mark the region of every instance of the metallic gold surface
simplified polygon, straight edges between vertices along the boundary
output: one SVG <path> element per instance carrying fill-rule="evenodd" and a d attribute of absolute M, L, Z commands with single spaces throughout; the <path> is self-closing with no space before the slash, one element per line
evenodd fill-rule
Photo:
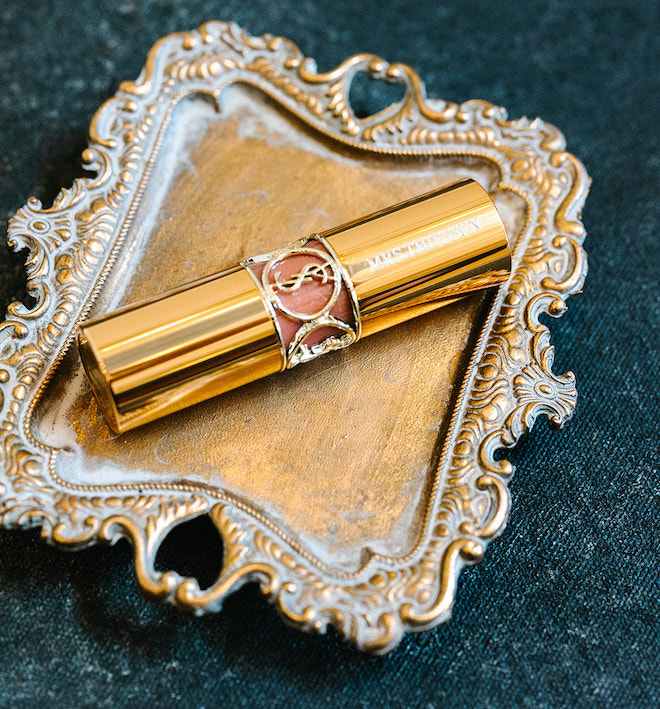
<path fill-rule="evenodd" d="M 274 324 L 250 275 L 241 266 L 217 276 L 208 277 L 148 302 L 127 307 L 107 317 L 84 322 L 80 327 L 78 338 L 82 360 L 98 399 L 111 426 L 119 433 L 278 371 L 282 362 L 280 342 Z"/>
<path fill-rule="evenodd" d="M 498 284 L 508 278 L 511 264 L 511 253 L 502 221 L 487 192 L 474 180 L 467 179 L 433 192 L 417 197 L 405 204 L 387 208 L 368 217 L 323 233 L 345 266 L 356 294 L 361 320 L 363 337 L 432 309 L 473 291 Z"/>
<path fill-rule="evenodd" d="M 78 343 L 84 367 L 110 426 L 119 433 L 334 350 L 344 348 L 360 338 L 434 309 L 473 291 L 498 284 L 509 276 L 511 257 L 504 226 L 488 193 L 475 181 L 467 179 L 288 245 L 268 254 L 250 258 L 232 270 L 216 274 L 157 297 L 83 323 L 79 328 Z M 332 279 L 332 294 L 319 311 L 306 314 L 288 309 L 270 284 L 271 273 L 292 256 L 316 270 L 323 264 L 323 279 Z M 331 314 L 343 287 L 350 292 L 353 305 L 352 325 Z M 280 311 L 291 321 L 298 321 L 298 329 L 291 342 L 285 342 L 278 315 Z M 328 330 L 328 336 L 311 346 L 305 344 L 310 334 Z M 296 273 L 290 288 L 299 286 L 304 273 Z M 260 265 L 261 276 L 252 271 Z"/>
<path fill-rule="evenodd" d="M 114 461 L 123 480 L 136 479 L 134 471 L 152 471 L 162 479 L 200 480 L 207 485 L 236 492 L 277 517 L 282 528 L 294 531 L 330 565 L 345 569 L 357 569 L 366 547 L 391 557 L 411 549 L 420 531 L 421 514 L 428 501 L 428 474 L 434 463 L 439 432 L 446 429 L 454 382 L 460 381 L 469 357 L 469 344 L 488 300 L 477 293 L 442 310 L 372 336 L 344 350 L 228 393 L 122 436 L 113 435 L 105 423 L 76 364 L 77 352 L 68 353 L 57 388 L 48 394 L 48 410 L 40 410 L 40 421 L 59 420 L 74 448 L 81 447 L 80 465 L 87 471 L 86 479 L 105 479 L 104 461 Z M 350 219 L 360 210 L 373 211 L 455 180 L 462 165 L 450 161 L 422 171 L 361 155 L 348 159 L 324 142 L 307 142 L 303 129 L 252 93 L 236 88 L 224 96 L 222 120 L 213 120 L 162 205 L 163 216 L 154 227 L 136 273 L 121 289 L 121 304 L 152 297 L 186 279 L 193 280 L 207 274 L 210 262 L 226 269 L 242 255 L 275 248 L 292 233 L 321 231 Z M 527 219 L 521 201 L 502 209 L 515 239 Z M 325 186 L 318 194 L 296 189 L 302 173 L 310 183 Z M 473 175 L 484 181 L 491 177 L 487 163 L 475 164 Z M 223 194 L 222 202 L 210 208 L 209 194 Z M 68 395 L 74 399 L 69 414 L 62 409 Z"/>
<path fill-rule="evenodd" d="M 165 37 L 154 49 L 138 82 L 127 82 L 96 114 L 84 158 L 93 175 L 62 191 L 49 209 L 31 199 L 11 221 L 9 239 L 18 248 L 29 248 L 28 279 L 37 306 L 12 305 L 0 330 L 0 522 L 7 527 L 40 526 L 48 540 L 73 548 L 128 538 L 134 547 L 137 581 L 149 596 L 198 613 L 218 610 L 226 596 L 248 580 L 257 581 L 288 622 L 308 631 L 322 631 L 330 624 L 364 651 L 387 652 L 405 631 L 430 627 L 448 618 L 461 566 L 478 560 L 488 542 L 503 529 L 509 508 L 507 482 L 513 467 L 495 451 L 513 444 L 544 413 L 559 427 L 575 409 L 574 378 L 552 372 L 552 347 L 543 314 L 561 315 L 567 297 L 580 290 L 586 271 L 579 214 L 589 182 L 582 166 L 566 149 L 562 133 L 542 121 L 508 120 L 505 111 L 480 100 L 459 105 L 426 98 L 420 78 L 409 68 L 363 53 L 322 74 L 286 39 L 250 36 L 232 24 L 210 23 L 198 31 Z M 123 435 L 113 434 L 101 418 L 76 354 L 69 347 L 78 322 L 236 264 L 245 254 L 269 252 L 294 235 L 320 232 L 354 217 L 463 178 L 479 180 L 496 202 L 515 247 L 511 280 L 487 298 L 477 294 L 313 362 L 251 384 Z M 157 549 L 175 524 L 208 513 L 223 538 L 222 571 L 213 586 L 201 590 L 195 580 L 155 569 Z M 365 119 L 356 118 L 347 99 L 352 77 L 361 70 L 378 80 L 402 82 L 407 90 L 403 101 Z"/>

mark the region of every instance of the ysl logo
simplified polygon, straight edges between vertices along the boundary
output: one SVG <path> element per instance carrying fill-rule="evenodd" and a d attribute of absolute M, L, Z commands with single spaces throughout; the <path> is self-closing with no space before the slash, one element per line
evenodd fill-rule
<path fill-rule="evenodd" d="M 336 276 L 333 270 L 331 261 L 327 260 L 322 263 L 307 263 L 302 270 L 290 276 L 287 280 L 283 280 L 280 271 L 275 273 L 275 281 L 270 285 L 274 290 L 278 290 L 289 293 L 297 291 L 304 283 L 316 280 L 323 284 L 336 281 Z"/>
<path fill-rule="evenodd" d="M 342 276 L 337 263 L 324 251 L 306 246 L 300 246 L 275 255 L 266 265 L 262 273 L 262 285 L 272 304 L 276 309 L 288 316 L 301 322 L 310 322 L 329 314 L 337 300 L 342 287 Z M 311 288 L 327 286 L 321 290 L 321 301 L 319 301 L 318 291 L 313 299 L 315 310 L 308 310 L 305 306 L 306 298 L 296 300 L 296 296 L 304 284 L 311 284 Z M 332 286 L 329 290 L 328 285 Z"/>
<path fill-rule="evenodd" d="M 248 269 L 256 280 L 279 335 L 285 367 L 290 368 L 301 362 L 306 362 L 325 352 L 342 348 L 359 338 L 359 314 L 354 292 L 350 290 L 348 294 L 353 309 L 351 321 L 347 322 L 332 313 L 342 293 L 342 288 L 350 288 L 350 283 L 342 270 L 342 265 L 322 238 L 318 236 L 313 241 L 301 240 L 275 252 L 246 260 L 241 264 Z M 254 272 L 260 265 L 264 264 L 259 275 Z"/>

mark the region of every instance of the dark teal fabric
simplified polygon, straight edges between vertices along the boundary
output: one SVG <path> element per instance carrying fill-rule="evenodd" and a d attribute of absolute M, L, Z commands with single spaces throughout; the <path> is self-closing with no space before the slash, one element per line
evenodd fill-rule
<path fill-rule="evenodd" d="M 34 532 L 0 532 L 0 706 L 236 706 L 555 707 L 657 707 L 660 701 L 658 405 L 658 80 L 660 28 L 656 1 L 569 0 L 505 2 L 469 0 L 421 4 L 406 0 L 371 2 L 255 1 L 4 1 L 0 3 L 0 218 L 3 222 L 33 194 L 49 200 L 76 175 L 90 116 L 124 78 L 136 78 L 151 43 L 168 32 L 193 28 L 208 19 L 234 19 L 254 34 L 268 32 L 289 36 L 325 70 L 359 50 L 412 64 L 426 80 L 429 95 L 459 101 L 477 96 L 508 108 L 511 117 L 538 115 L 563 129 L 570 149 L 584 162 L 594 182 L 584 210 L 590 268 L 584 294 L 571 299 L 567 315 L 551 324 L 556 351 L 555 371 L 575 370 L 580 394 L 577 414 L 562 432 L 550 432 L 543 421 L 510 455 L 519 470 L 511 483 L 513 505 L 507 531 L 489 547 L 483 563 L 462 573 L 452 621 L 428 633 L 407 636 L 396 651 L 384 658 L 362 656 L 331 633 L 316 638 L 285 627 L 253 586 L 231 597 L 220 615 L 196 619 L 140 599 L 134 584 L 128 546 L 67 553 L 47 547 Z M 162 563 L 190 572 L 217 564 L 217 546 L 207 528 L 201 523 L 181 532 Z M 24 295 L 23 259 L 0 246 L 0 305 Z"/>

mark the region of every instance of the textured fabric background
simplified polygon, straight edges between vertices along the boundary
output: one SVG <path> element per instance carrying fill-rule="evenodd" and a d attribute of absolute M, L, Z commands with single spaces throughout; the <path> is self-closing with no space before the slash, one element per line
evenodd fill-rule
<path fill-rule="evenodd" d="M 590 267 L 584 294 L 571 299 L 567 315 L 552 324 L 557 371 L 575 370 L 580 394 L 577 414 L 562 432 L 550 432 L 542 421 L 510 456 L 519 469 L 511 485 L 513 506 L 507 531 L 490 546 L 482 564 L 462 572 L 452 621 L 430 632 L 407 636 L 396 651 L 383 659 L 362 656 L 335 636 L 313 637 L 285 627 L 252 585 L 228 600 L 222 614 L 197 620 L 142 600 L 134 586 L 128 545 L 67 553 L 47 547 L 34 532 L 0 532 L 0 706 L 266 706 L 527 707 L 651 707 L 660 705 L 659 541 L 660 491 L 658 472 L 658 80 L 660 28 L 656 1 L 566 0 L 514 2 L 459 1 L 422 4 L 407 0 L 364 2 L 157 0 L 148 1 L 4 0 L 0 1 L 0 217 L 3 235 L 8 217 L 34 193 L 47 202 L 77 174 L 90 116 L 125 78 L 136 78 L 151 44 L 167 32 L 194 28 L 207 19 L 234 19 L 254 34 L 269 32 L 289 36 L 325 71 L 357 51 L 371 51 L 413 65 L 426 80 L 429 95 L 459 101 L 476 97 L 507 107 L 511 117 L 539 115 L 565 132 L 569 149 L 584 162 L 594 182 L 584 211 Z M 216 564 L 217 546 L 204 523 L 180 531 L 162 562 L 195 574 Z M 0 306 L 25 297 L 22 255 L 11 252 L 0 244 Z"/>

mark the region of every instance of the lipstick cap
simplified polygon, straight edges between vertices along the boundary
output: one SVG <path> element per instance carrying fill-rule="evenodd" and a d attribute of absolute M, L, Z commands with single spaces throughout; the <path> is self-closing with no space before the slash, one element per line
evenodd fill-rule
<path fill-rule="evenodd" d="M 81 324 L 78 333 L 79 351 L 92 388 L 112 429 L 122 432 L 208 398 L 353 343 L 360 338 L 439 307 L 476 290 L 498 284 L 509 276 L 511 253 L 501 218 L 487 192 L 473 180 L 463 181 L 290 244 L 274 252 L 251 258 L 230 270 L 184 285 L 176 290 Z"/>
<path fill-rule="evenodd" d="M 511 265 L 510 249 L 502 220 L 489 195 L 477 182 L 467 179 L 442 189 L 422 195 L 401 205 L 394 206 L 321 234 L 337 254 L 346 270 L 357 300 L 363 337 L 446 304 L 477 290 L 497 284 L 508 277 Z"/>

